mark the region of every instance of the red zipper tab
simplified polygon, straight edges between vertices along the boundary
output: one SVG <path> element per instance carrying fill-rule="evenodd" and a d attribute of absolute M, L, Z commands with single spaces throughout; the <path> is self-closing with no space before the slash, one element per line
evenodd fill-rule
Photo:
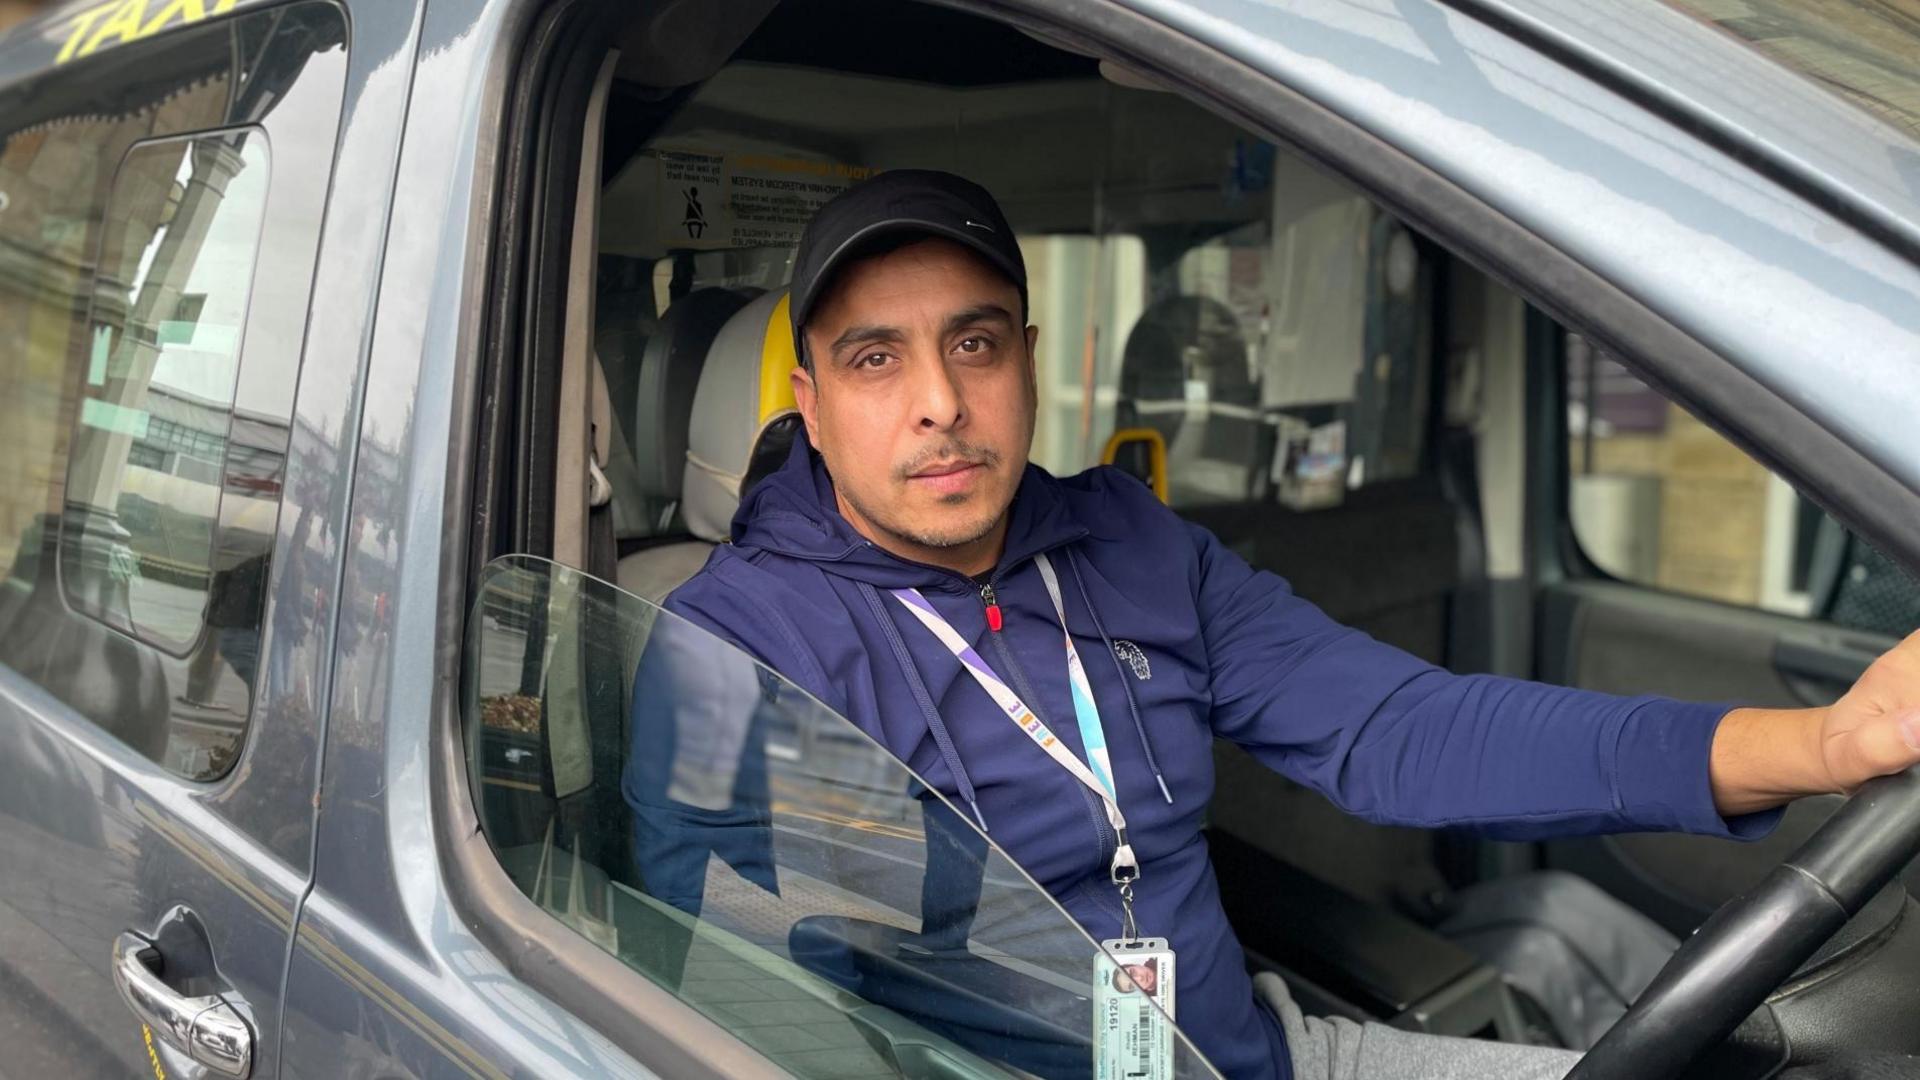
<path fill-rule="evenodd" d="M 1003 625 L 1003 618 L 1001 609 L 997 603 L 993 589 L 990 584 L 983 584 L 980 589 L 980 594 L 985 607 L 986 620 L 990 630 L 994 632 L 1001 632 Z"/>

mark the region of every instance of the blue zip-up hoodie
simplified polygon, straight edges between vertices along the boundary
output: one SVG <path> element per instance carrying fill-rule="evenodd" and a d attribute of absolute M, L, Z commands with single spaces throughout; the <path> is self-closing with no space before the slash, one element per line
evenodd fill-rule
<path fill-rule="evenodd" d="M 1135 908 L 1142 933 L 1168 938 L 1178 957 L 1178 1024 L 1227 1077 L 1289 1077 L 1290 1063 L 1279 1023 L 1257 1003 L 1241 949 L 1224 915 L 1200 826 L 1213 790 L 1212 739 L 1232 739 L 1266 764 L 1368 821 L 1430 828 L 1464 826 L 1507 839 L 1615 831 L 1668 830 L 1750 837 L 1768 830 L 1777 813 L 1724 821 L 1714 808 L 1707 783 L 1710 739 L 1726 707 L 1604 695 L 1497 677 L 1454 675 L 1332 621 L 1276 575 L 1253 569 L 1205 530 L 1181 520 L 1136 479 L 1106 467 L 1061 480 L 1029 464 L 1014 499 L 1004 553 L 990 578 L 1005 625 L 988 629 L 980 585 L 960 573 L 898 559 L 859 536 L 838 512 L 830 477 L 802 436 L 784 466 L 751 489 L 732 524 L 732 538 L 665 606 L 734 642 L 840 712 L 966 811 L 1096 939 L 1120 936 L 1120 908 L 1108 875 L 1115 838 L 1096 799 L 1014 727 L 950 653 L 884 591 L 909 586 L 919 590 L 1075 752 L 1081 753 L 1057 619 L 1032 558 L 1050 552 L 1061 577 L 1069 628 L 1085 663 L 1101 714 L 1131 842 L 1142 864 Z"/>

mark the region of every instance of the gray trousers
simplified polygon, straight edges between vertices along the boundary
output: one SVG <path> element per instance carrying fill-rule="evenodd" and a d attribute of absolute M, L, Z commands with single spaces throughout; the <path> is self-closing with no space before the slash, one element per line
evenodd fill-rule
<path fill-rule="evenodd" d="M 1379 1023 L 1360 1023 L 1344 1018 L 1305 1017 L 1294 1002 L 1281 978 L 1264 972 L 1254 978 L 1257 993 L 1281 1021 L 1291 1052 L 1293 1075 L 1299 1080 L 1561 1080 L 1581 1055 L 1576 1051 L 1407 1032 Z"/>

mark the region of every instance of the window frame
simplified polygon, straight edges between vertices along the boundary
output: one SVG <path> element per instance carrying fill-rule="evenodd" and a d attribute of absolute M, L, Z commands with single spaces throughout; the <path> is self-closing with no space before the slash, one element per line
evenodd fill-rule
<path fill-rule="evenodd" d="M 947 6 L 1034 33 L 1047 41 L 1113 59 L 1246 129 L 1329 169 L 1413 229 L 1600 343 L 1668 396 L 1689 402 L 1751 454 L 1804 489 L 1835 492 L 1834 505 L 1861 508 L 1846 516 L 1892 553 L 1920 559 L 1920 537 L 1904 534 L 1904 523 L 1920 516 L 1920 497 L 1745 371 L 1518 220 L 1493 208 L 1457 182 L 1318 101 L 1170 23 L 1117 5 L 1045 0 L 937 0 Z M 688 1076 L 777 1076 L 758 1054 L 532 904 L 511 882 L 481 839 L 473 794 L 466 783 L 457 654 L 443 653 L 433 749 L 435 833 L 453 905 L 516 976 L 650 1066 Z M 464 533 L 466 558 L 443 563 L 437 620 L 443 640 L 463 641 L 468 608 L 488 544 L 512 530 L 504 449 L 516 435 L 498 412 L 499 392 L 512 387 L 515 307 L 525 307 L 515 279 L 528 209 L 526 116 L 533 79 L 558 61 L 555 23 L 577 7 L 542 13 L 542 0 L 513 0 L 507 14 L 508 38 L 496 44 L 482 108 L 502 122 L 484 132 L 476 149 L 486 164 L 507 163 L 480 192 L 482 227 L 468 243 L 471 265 L 494 266 L 488 286 L 462 297 L 461 335 L 483 344 L 456 377 L 456 408 L 479 422 L 461 421 L 453 431 L 444 517 L 458 546 Z M 1550 53 L 1543 57 L 1606 89 L 1603 78 Z M 1442 408 L 1444 383 L 1430 395 L 1430 408 Z M 1767 432 L 1765 448 L 1746 432 Z M 482 385 L 490 407 L 478 408 Z"/>

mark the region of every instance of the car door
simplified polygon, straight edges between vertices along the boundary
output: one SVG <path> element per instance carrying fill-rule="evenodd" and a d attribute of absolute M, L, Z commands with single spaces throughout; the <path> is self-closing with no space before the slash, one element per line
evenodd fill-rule
<path fill-rule="evenodd" d="M 346 21 L 339 7 L 316 1 L 214 19 L 198 4 L 127 13 L 97 6 L 11 38 L 11 53 L 41 49 L 42 70 L 0 89 L 0 544 L 0 832 L 0 1026 L 10 1033 L 0 1075 L 268 1074 L 273 1074 L 285 953 L 310 851 L 322 610 L 337 557 L 327 542 L 331 465 L 296 421 L 303 332 L 346 76 Z"/>
<path fill-rule="evenodd" d="M 1545 471 L 1553 513 L 1539 546 L 1543 571 L 1557 578 L 1541 588 L 1537 618 L 1542 679 L 1603 691 L 1786 708 L 1829 704 L 1847 689 L 1872 660 L 1920 625 L 1920 590 L 1908 574 L 1734 445 L 1576 335 L 1537 368 L 1562 377 L 1537 380 L 1536 389 L 1566 406 L 1536 408 L 1535 457 L 1558 465 Z M 1586 874 L 1684 934 L 1721 903 L 1749 887 L 1823 822 L 1840 800 L 1829 797 L 1796 803 L 1774 834 L 1752 845 L 1728 845 L 1679 836 L 1632 835 L 1549 844 L 1549 862 Z"/>

